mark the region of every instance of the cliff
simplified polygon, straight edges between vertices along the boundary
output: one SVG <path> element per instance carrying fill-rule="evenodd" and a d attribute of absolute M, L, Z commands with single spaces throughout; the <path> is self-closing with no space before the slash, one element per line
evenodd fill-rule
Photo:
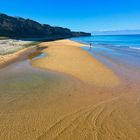
<path fill-rule="evenodd" d="M 35 21 L 28 19 L 26 19 L 18 17 L 12 17 L 4 14 L 0 14 L 0 36 L 8 37 L 23 38 L 39 38 L 43 37 L 48 38 L 66 38 L 75 37 L 84 36 L 88 36 L 92 35 L 90 33 L 78 32 L 73 32 L 69 29 L 67 28 L 57 27 L 53 27 L 49 25 L 45 24 L 41 24 Z"/>

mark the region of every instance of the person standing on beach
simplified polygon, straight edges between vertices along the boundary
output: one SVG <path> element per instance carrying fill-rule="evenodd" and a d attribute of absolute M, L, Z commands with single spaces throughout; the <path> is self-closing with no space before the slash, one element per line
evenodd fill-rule
<path fill-rule="evenodd" d="M 90 43 L 90 48 L 92 48 L 92 43 Z"/>

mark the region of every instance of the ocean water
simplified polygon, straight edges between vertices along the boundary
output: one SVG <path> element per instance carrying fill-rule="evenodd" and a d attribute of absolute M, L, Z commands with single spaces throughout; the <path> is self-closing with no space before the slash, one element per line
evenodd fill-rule
<path fill-rule="evenodd" d="M 129 49 L 140 50 L 140 35 L 97 35 L 89 37 L 84 37 L 74 38 L 74 40 L 76 40 L 80 42 L 89 43 L 87 44 L 92 43 L 92 45 L 96 46 L 101 45 L 103 45 L 107 47 L 111 47 L 123 49 Z"/>
<path fill-rule="evenodd" d="M 90 54 L 104 62 L 110 64 L 107 62 L 115 62 L 120 65 L 126 66 L 127 64 L 128 68 L 138 68 L 140 73 L 140 35 L 96 35 L 89 37 L 84 37 L 72 38 L 72 40 L 87 44 L 88 45 L 86 46 L 83 46 L 82 48 L 90 53 Z M 92 44 L 92 48 L 88 47 L 87 46 L 90 44 Z M 108 60 L 110 61 L 107 61 Z"/>

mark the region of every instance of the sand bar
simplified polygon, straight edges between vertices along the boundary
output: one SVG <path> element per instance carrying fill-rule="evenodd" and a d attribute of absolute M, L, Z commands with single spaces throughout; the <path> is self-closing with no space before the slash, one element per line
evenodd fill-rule
<path fill-rule="evenodd" d="M 119 83 L 119 78 L 108 68 L 100 62 L 92 57 L 92 56 L 85 51 L 80 48 L 80 46 L 84 46 L 86 45 L 82 44 L 72 41 L 68 40 L 60 40 L 58 41 L 42 43 L 41 42 L 40 47 L 43 46 L 47 46 L 48 48 L 44 50 L 43 49 L 43 53 L 47 53 L 49 55 L 48 56 L 42 59 L 39 59 L 32 62 L 33 65 L 36 66 L 43 68 L 45 68 L 56 71 L 61 72 L 65 72 L 63 73 L 69 74 L 89 84 L 99 86 L 109 86 L 113 87 L 118 85 Z"/>

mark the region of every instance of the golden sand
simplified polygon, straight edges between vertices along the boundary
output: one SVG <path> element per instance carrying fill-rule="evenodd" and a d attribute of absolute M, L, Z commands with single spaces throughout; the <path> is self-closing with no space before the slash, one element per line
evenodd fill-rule
<path fill-rule="evenodd" d="M 91 56 L 85 51 L 80 48 L 80 46 L 84 46 L 86 45 L 82 44 L 68 40 L 62 40 L 58 41 L 50 42 L 40 44 L 40 46 L 48 46 L 48 48 L 44 50 L 43 49 L 43 53 L 47 53 L 49 55 L 48 56 L 42 59 L 39 59 L 32 62 L 33 65 L 36 66 L 43 68 L 45 68 L 59 72 L 63 72 L 64 73 L 69 74 L 89 84 L 90 84 L 98 86 L 112 86 L 110 87 L 116 86 L 119 84 L 119 80 L 115 74 L 108 68 L 100 62 Z"/>
<path fill-rule="evenodd" d="M 79 48 L 80 44 L 66 40 L 58 41 L 40 44 L 43 46 L 48 46 L 48 49 L 42 50 L 49 55 L 47 57 L 31 61 L 34 66 L 38 66 L 45 69 L 37 69 L 22 63 L 11 65 L 1 70 L 0 71 L 0 140 L 74 140 L 140 140 L 140 94 L 139 96 L 140 91 L 139 84 L 134 81 L 129 82 L 129 80 L 125 81 L 127 83 L 123 83 L 122 79 L 118 79 L 116 75 L 108 68 Z M 90 72 L 91 78 L 88 74 L 84 75 L 84 72 Z M 93 68 L 92 72 L 87 68 Z M 54 66 L 52 66 L 57 64 L 58 69 Z M 79 61 L 79 56 L 83 60 Z M 64 64 L 68 68 L 63 68 Z M 97 80 L 98 76 L 101 81 Z M 51 60 L 53 64 L 49 64 Z M 108 78 L 104 76 L 108 74 Z M 69 72 L 71 68 L 72 72 Z M 111 82 L 108 81 L 109 78 Z M 89 63 L 85 64 L 82 63 Z"/>

